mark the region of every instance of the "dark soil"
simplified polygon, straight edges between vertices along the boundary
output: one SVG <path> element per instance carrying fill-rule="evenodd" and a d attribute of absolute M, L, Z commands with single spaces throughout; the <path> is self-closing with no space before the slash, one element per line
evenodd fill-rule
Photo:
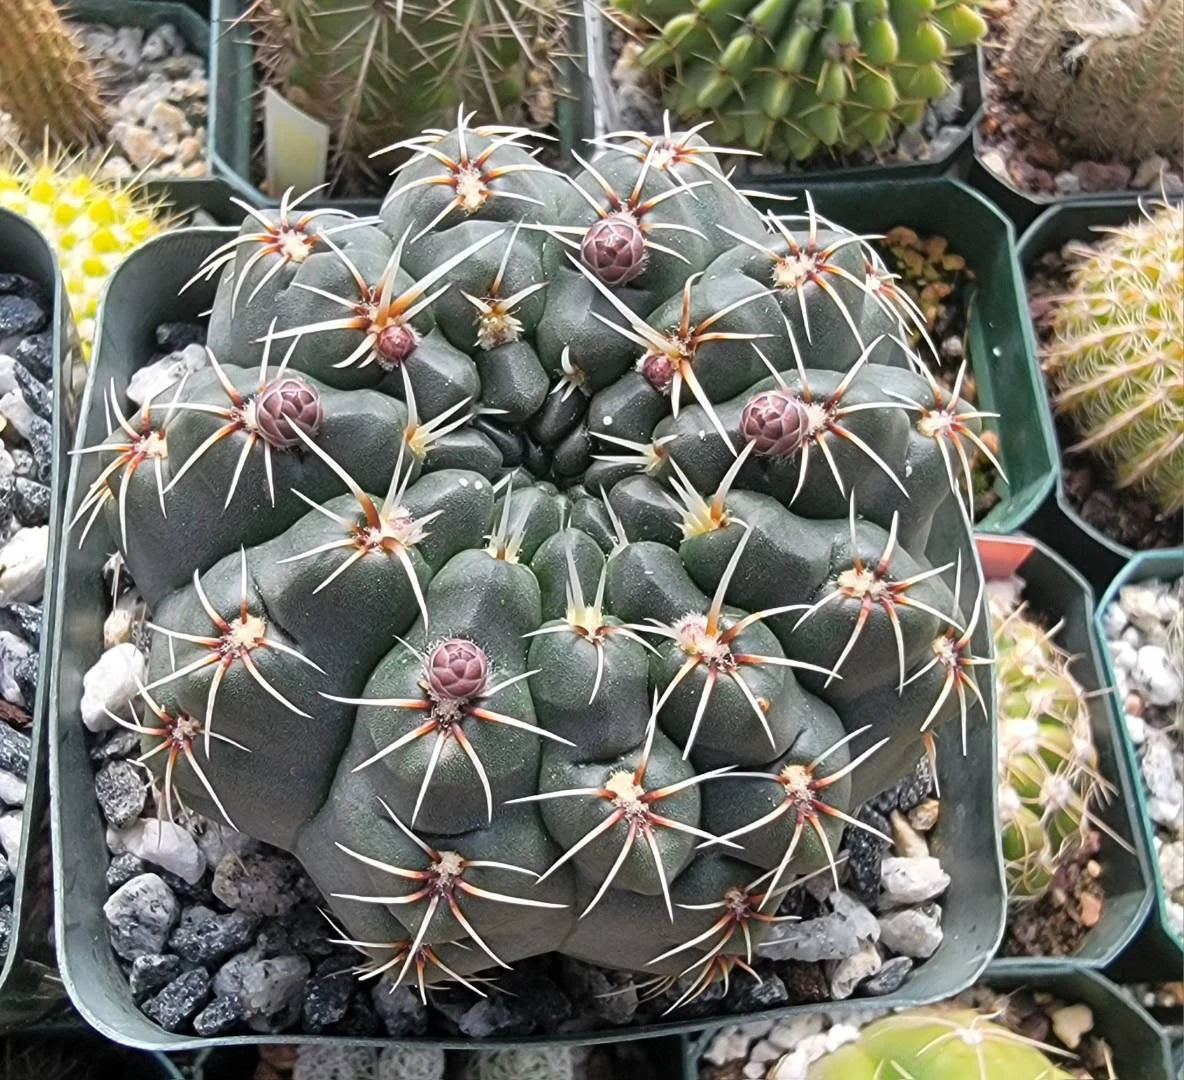
<path fill-rule="evenodd" d="M 1163 515 L 1152 501 L 1130 488 L 1116 489 L 1112 469 L 1088 453 L 1073 453 L 1062 450 L 1062 480 L 1066 499 L 1085 521 L 1116 542 L 1137 550 L 1180 546 L 1184 539 L 1184 519 L 1179 514 Z M 1066 290 L 1071 268 L 1064 251 L 1050 251 L 1041 256 L 1029 272 L 1027 282 L 1029 306 L 1039 345 L 1043 349 L 1052 336 L 1053 298 Z M 1067 420 L 1057 417 L 1058 444 L 1063 448 L 1075 444 L 1080 437 Z"/>
<path fill-rule="evenodd" d="M 1003 946 L 1004 956 L 1071 956 L 1081 948 L 1090 929 L 1096 925 L 1102 914 L 1105 896 L 1101 868 L 1094 858 L 1100 846 L 1100 834 L 1093 832 L 1086 843 L 1060 865 L 1047 892 L 1037 901 L 1014 907 L 1009 914 Z"/>
<path fill-rule="evenodd" d="M 1147 161 L 1083 157 L 1066 138 L 1032 115 L 1020 95 L 1015 78 L 1003 63 L 1007 19 L 1012 7 L 1012 0 L 995 0 L 981 9 L 990 26 L 986 43 L 982 46 L 984 112 L 978 128 L 981 139 L 980 161 L 988 170 L 1027 193 L 1045 196 L 1132 190 L 1160 190 L 1161 184 L 1168 195 L 1184 191 L 1184 166 L 1178 157 L 1163 159 L 1162 179 L 1159 163 L 1148 157 Z"/>
<path fill-rule="evenodd" d="M 899 275 L 898 285 L 908 293 L 924 315 L 927 330 L 937 352 L 931 352 L 917 332 L 912 335 L 912 342 L 940 382 L 952 390 L 964 361 L 969 365 L 960 390 L 961 398 L 977 406 L 977 389 L 973 373 L 973 357 L 969 356 L 968 320 L 976 288 L 974 273 L 960 254 L 950 249 L 947 238 L 919 234 L 904 225 L 888 230 L 882 239 L 873 241 L 889 270 Z M 968 443 L 967 447 L 972 453 L 975 487 L 974 519 L 979 521 L 1002 497 L 995 487 L 996 473 L 989 461 Z M 998 433 L 988 428 L 983 435 L 984 442 L 999 456 Z"/>

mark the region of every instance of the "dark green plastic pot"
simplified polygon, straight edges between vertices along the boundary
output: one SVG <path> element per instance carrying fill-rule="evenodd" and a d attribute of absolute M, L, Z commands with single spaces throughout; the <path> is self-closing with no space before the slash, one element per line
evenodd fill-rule
<path fill-rule="evenodd" d="M 1093 1031 L 1103 1037 L 1113 1052 L 1114 1076 L 1121 1080 L 1170 1080 L 1173 1076 L 1167 1038 L 1163 1030 L 1123 987 L 1116 985 L 1098 972 L 1086 968 L 1056 967 L 1030 962 L 1004 964 L 996 960 L 989 967 L 983 982 L 998 991 L 1007 992 L 1020 989 L 1049 993 L 1066 1004 L 1085 1004 L 1093 1011 L 1095 1022 Z"/>
<path fill-rule="evenodd" d="M 232 25 L 251 5 L 251 0 L 211 0 L 209 151 L 211 164 L 216 173 L 225 179 L 235 193 L 256 207 L 278 206 L 278 197 L 267 196 L 254 184 L 252 165 L 261 148 L 255 143 L 259 132 L 254 105 L 258 87 L 254 50 L 248 26 L 236 27 Z M 580 149 L 584 140 L 592 135 L 592 99 L 587 87 L 583 58 L 585 54 L 583 20 L 573 16 L 569 25 L 569 58 L 563 62 L 559 81 L 567 92 L 557 103 L 557 134 L 561 160 L 567 160 L 570 149 Z M 380 195 L 370 198 L 317 199 L 316 205 L 367 215 L 377 214 L 382 200 Z"/>
<path fill-rule="evenodd" d="M 1149 857 L 1155 896 L 1155 912 L 1130 952 L 1131 975 L 1143 980 L 1150 976 L 1177 981 L 1184 966 L 1184 942 L 1168 919 L 1166 894 L 1154 846 L 1155 827 L 1147 811 L 1146 794 L 1141 778 L 1136 749 L 1130 739 L 1121 715 L 1123 704 L 1114 697 L 1110 703 L 1130 772 L 1135 778 L 1134 793 L 1139 813 L 1138 822 Z M 1143 552 L 1136 555 L 1116 577 L 1099 602 L 1094 615 L 1095 633 L 1100 644 L 1107 680 L 1112 686 L 1115 681 L 1113 663 L 1103 627 L 1104 612 L 1117 597 L 1122 586 L 1155 577 L 1174 579 L 1184 574 L 1184 552 L 1177 550 Z"/>
<path fill-rule="evenodd" d="M 1053 546 L 1084 574 L 1094 588 L 1100 592 L 1137 552 L 1115 541 L 1084 520 L 1066 497 L 1059 461 L 1061 453 L 1057 447 L 1055 499 L 1049 500 L 1029 526 L 1029 530 Z M 1137 196 L 1132 195 L 1084 201 L 1068 201 L 1048 209 L 1021 236 L 1018 248 L 1020 265 L 1025 275 L 1042 255 L 1074 240 L 1088 240 L 1094 227 L 1124 224 L 1140 213 Z M 1039 401 L 1043 424 L 1053 432 L 1054 448 L 1057 444 L 1051 406 L 1040 372 L 1035 334 L 1025 302 L 1023 313 L 1026 340 L 1031 341 L 1032 355 L 1031 366 L 1040 385 Z M 1180 549 L 1162 549 L 1175 551 L 1180 558 Z"/>
<path fill-rule="evenodd" d="M 272 1042 L 334 1042 L 334 1036 L 241 1036 L 205 1039 L 166 1033 L 137 1009 L 109 944 L 101 908 L 107 897 L 104 828 L 93 791 L 92 769 L 79 710 L 82 676 L 102 652 L 102 626 L 107 608 L 101 568 L 112 546 L 97 521 L 96 533 L 82 548 L 69 541 L 56 595 L 62 611 L 54 641 L 54 670 L 50 690 L 52 731 L 51 780 L 54 790 L 56 937 L 63 983 L 84 1019 L 103 1034 L 126 1045 L 166 1050 Z M 931 839 L 931 850 L 944 861 L 955 882 L 943 902 L 945 941 L 932 959 L 914 971 L 900 991 L 879 1000 L 889 1006 L 918 1004 L 955 994 L 975 979 L 997 947 L 1002 929 L 1004 901 L 998 845 L 983 842 L 997 834 L 994 779 L 977 763 L 994 760 L 994 724 L 971 726 L 968 757 L 961 757 L 956 738 L 941 740 L 939 766 L 948 804 Z M 192 319 L 211 305 L 214 284 L 202 282 L 176 296 L 204 256 L 234 234 L 230 229 L 188 229 L 157 237 L 136 250 L 112 277 L 100 309 L 91 374 L 83 399 L 77 446 L 91 445 L 106 432 L 101 390 L 113 380 L 119 392 L 154 351 L 154 328 L 160 321 Z M 681 1033 L 694 1028 L 811 1011 L 814 1006 L 795 1006 L 758 1014 L 595 1031 L 546 1041 L 558 1043 L 603 1042 Z M 946 522 L 937 522 L 927 555 L 935 565 L 951 562 L 961 527 L 954 509 Z M 87 488 L 99 465 L 94 455 L 73 456 L 68 506 Z M 989 655 L 990 637 L 983 619 L 973 645 L 978 655 Z M 430 1039 L 424 1043 L 462 1049 L 480 1045 L 473 1040 Z M 857 1001 L 825 1005 L 832 1013 L 860 1007 Z M 982 688 L 988 703 L 993 701 L 992 686 Z"/>
<path fill-rule="evenodd" d="M 210 49 L 210 34 L 208 21 L 186 4 L 164 0 L 59 0 L 64 12 L 74 21 L 106 24 L 118 27 L 137 27 L 149 32 L 163 23 L 171 23 L 178 31 L 191 51 L 208 60 Z M 145 186 L 150 194 L 168 202 L 172 210 L 179 213 L 200 209 L 212 215 L 221 224 L 241 219 L 241 212 L 229 202 L 231 188 L 212 174 L 198 178 L 165 178 L 146 181 Z"/>
<path fill-rule="evenodd" d="M 768 170 L 767 164 L 758 172 L 747 169 L 747 156 L 737 158 L 737 169 L 733 177 L 748 186 L 775 184 L 818 185 L 829 183 L 885 180 L 902 181 L 925 177 L 936 177 L 948 171 L 968 154 L 972 125 L 981 105 L 980 89 L 975 52 L 967 51 L 957 58 L 951 66 L 951 78 L 964 87 L 962 107 L 954 125 L 961 129 L 961 136 L 944 154 L 924 161 L 811 168 L 807 170 L 787 165 L 781 172 Z M 623 119 L 610 73 L 616 60 L 611 44 L 612 23 L 605 13 L 609 0 L 582 0 L 588 56 L 589 77 L 597 135 L 628 128 L 630 124 Z M 686 126 L 677 117 L 671 116 L 672 127 Z M 712 142 L 712 128 L 703 133 Z"/>
<path fill-rule="evenodd" d="M 1141 822 L 1138 788 L 1125 747 L 1121 721 L 1111 703 L 1114 695 L 1106 690 L 1113 685 L 1102 658 L 1103 643 L 1093 623 L 1094 595 L 1087 582 L 1069 563 L 1043 543 L 1024 536 L 1004 537 L 980 536 L 976 542 L 988 580 L 1018 575 L 1025 584 L 1023 596 L 1032 615 L 1049 627 L 1063 623 L 1054 640 L 1075 659 L 1071 671 L 1088 694 L 1091 730 L 1098 756 L 1098 773 L 1117 789 L 1100 815 L 1101 821 L 1134 848 L 1129 852 L 1104 836 L 1097 860 L 1101 864 L 1105 901 L 1100 921 L 1087 933 L 1082 949 L 1070 957 L 997 957 L 991 970 L 1018 968 L 1039 970 L 1069 967 L 1106 968 L 1130 943 L 1146 919 L 1153 902 L 1152 855 Z"/>
<path fill-rule="evenodd" d="M 46 719 L 51 694 L 50 677 L 55 621 L 54 599 L 59 565 L 58 551 L 71 424 L 68 412 L 73 369 L 78 353 L 73 339 L 68 303 L 53 254 L 43 236 L 26 219 L 0 208 L 0 272 L 18 272 L 36 281 L 53 303 L 54 410 L 53 414 L 54 454 L 49 525 L 49 557 L 46 570 L 39 661 L 40 683 L 30 731 L 31 743 L 19 860 L 15 878 L 9 949 L 0 969 L 0 1032 L 8 1032 L 34 1021 L 61 1000 L 62 989 L 57 976 L 51 936 L 50 842 L 47 834 Z"/>
<path fill-rule="evenodd" d="M 219 1047 L 200 1052 L 189 1074 L 191 1080 L 244 1080 L 254 1075 L 258 1057 L 257 1048 L 244 1045 L 235 1047 Z M 646 1040 L 645 1052 L 655 1080 L 685 1080 L 690 1043 L 686 1037 L 668 1036 Z M 448 1062 L 445 1076 L 463 1075 L 462 1069 L 454 1069 L 453 1062 Z M 612 1080 L 626 1080 L 623 1076 Z"/>
<path fill-rule="evenodd" d="M 1022 989 L 1049 993 L 1067 1004 L 1086 1004 L 1095 1016 L 1094 1030 L 1107 1041 L 1114 1053 L 1114 1076 L 1120 1080 L 1167 1080 L 1177 1074 L 1171 1070 L 1168 1041 L 1163 1030 L 1134 1000 L 1127 991 L 1090 969 L 1052 968 L 1042 964 L 1011 963 L 1002 968 L 997 960 L 991 964 L 982 982 L 995 990 L 1006 992 Z M 698 1080 L 700 1060 L 714 1036 L 709 1032 L 685 1042 L 685 1080 Z M 947 1080 L 963 1080 L 959 1076 Z"/>
<path fill-rule="evenodd" d="M 859 233 L 880 234 L 897 225 L 908 226 L 923 234 L 944 236 L 975 274 L 977 287 L 970 310 L 968 351 L 982 409 L 999 413 L 999 419 L 991 422 L 1000 436 L 1000 458 L 1010 483 L 996 482 L 1001 499 L 975 527 L 982 532 L 1007 533 L 1022 527 L 1053 489 L 1059 458 L 1040 373 L 1033 360 L 1035 353 L 1022 275 L 1016 256 L 1015 234 L 1009 222 L 982 196 L 960 181 L 934 177 L 903 184 L 884 179 L 868 182 L 808 188 L 819 213 Z M 801 193 L 804 189 L 799 181 L 779 183 L 753 182 L 757 189 L 781 195 Z M 779 200 L 762 207 L 779 213 L 804 211 L 804 199 L 797 202 L 798 209 Z"/>
<path fill-rule="evenodd" d="M 162 1053 L 141 1053 L 110 1043 L 85 1026 L 72 1012 L 65 1017 L 29 1026 L 0 1040 L 0 1063 L 8 1063 L 10 1053 L 18 1053 L 23 1045 L 48 1043 L 55 1049 L 62 1049 L 86 1061 L 91 1071 L 89 1075 L 112 1080 L 201 1080 L 201 1075 Z M 76 1080 L 77 1073 L 72 1071 L 67 1074 L 48 1074 L 44 1080 Z M 14 1070 L 4 1075 L 15 1077 L 27 1075 Z"/>
<path fill-rule="evenodd" d="M 1038 217 L 1054 208 L 1070 204 L 1076 205 L 1102 204 L 1117 199 L 1135 199 L 1140 193 L 1133 191 L 1086 193 L 1071 195 L 1046 194 L 1029 192 L 1017 186 L 1008 178 L 1002 177 L 983 164 L 982 156 L 986 149 L 981 132 L 981 125 L 987 114 L 985 81 L 986 71 L 984 52 L 980 48 L 978 56 L 978 108 L 970 124 L 972 154 L 970 159 L 969 178 L 975 187 L 987 194 L 1007 215 L 1021 232 Z M 1155 191 L 1141 193 L 1154 196 Z"/>

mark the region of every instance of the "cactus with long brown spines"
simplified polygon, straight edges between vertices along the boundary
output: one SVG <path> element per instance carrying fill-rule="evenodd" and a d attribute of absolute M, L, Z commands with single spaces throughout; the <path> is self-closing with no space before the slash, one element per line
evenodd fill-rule
<path fill-rule="evenodd" d="M 647 973 L 680 1004 L 751 963 L 787 889 L 808 872 L 838 876 L 836 852 L 861 803 L 909 772 L 947 718 L 967 725 L 979 699 L 971 647 L 981 596 L 957 460 L 974 442 L 979 417 L 935 389 L 903 342 L 911 314 L 890 299 L 883 269 L 861 238 L 806 213 L 768 219 L 730 185 L 701 138 L 680 134 L 617 141 L 573 181 L 536 164 L 523 133 L 468 127 L 465 118 L 399 174 L 378 223 L 284 208 L 252 214 L 237 237 L 213 252 L 201 273 L 218 277 L 210 335 L 211 367 L 129 416 L 99 453 L 77 514 L 103 520 L 153 611 L 150 665 L 136 722 L 163 781 L 165 812 L 180 801 L 296 853 L 330 899 L 338 939 L 357 945 L 397 981 L 460 980 L 481 992 L 474 973 L 550 950 Z M 951 557 L 934 565 L 925 554 L 938 514 Z"/>

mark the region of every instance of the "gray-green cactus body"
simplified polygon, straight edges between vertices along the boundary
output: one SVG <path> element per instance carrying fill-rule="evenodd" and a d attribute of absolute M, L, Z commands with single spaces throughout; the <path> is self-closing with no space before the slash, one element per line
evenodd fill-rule
<path fill-rule="evenodd" d="M 953 717 L 976 723 L 970 643 L 978 576 L 962 503 L 961 465 L 979 421 L 912 357 L 879 264 L 860 239 L 818 219 L 767 220 L 723 178 L 715 152 L 697 135 L 613 136 L 571 182 L 538 165 L 522 133 L 465 130 L 431 138 L 396 178 L 378 224 L 284 210 L 269 231 L 255 220 L 205 266 L 220 275 L 210 333 L 218 362 L 112 429 L 75 517 L 102 519 L 152 610 L 149 674 L 134 716 L 166 816 L 180 802 L 297 853 L 332 910 L 334 936 L 356 945 L 393 980 L 439 982 L 551 950 L 684 982 L 690 996 L 752 957 L 786 891 L 808 873 L 841 874 L 836 855 L 861 803 L 907 775 Z M 937 528 L 948 556 L 935 566 L 926 554 Z"/>

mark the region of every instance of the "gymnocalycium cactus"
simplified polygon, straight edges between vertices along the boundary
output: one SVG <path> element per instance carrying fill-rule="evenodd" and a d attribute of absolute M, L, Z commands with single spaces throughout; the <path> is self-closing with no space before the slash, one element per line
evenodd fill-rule
<path fill-rule="evenodd" d="M 1071 1058 L 1067 1052 L 1014 1032 L 997 1022 L 998 1014 L 983 1014 L 968 1008 L 935 1007 L 905 1011 L 879 1020 L 864 1028 L 858 1039 L 823 1057 L 808 1068 L 808 1080 L 883 1080 L 923 1076 L 976 1078 L 980 1080 L 1058 1080 L 1074 1075 L 1058 1067 L 1049 1055 Z"/>
<path fill-rule="evenodd" d="M 1089 450 L 1114 467 L 1117 486 L 1138 488 L 1166 514 L 1177 514 L 1184 506 L 1184 354 L 1184 210 L 1167 204 L 1152 208 L 1127 226 L 1106 230 L 1097 245 L 1077 248 L 1068 291 L 1054 299 L 1054 338 L 1041 357 L 1055 389 L 1054 407 L 1068 417 L 1080 438 L 1071 450 Z"/>
<path fill-rule="evenodd" d="M 1054 643 L 1057 627 L 1047 629 L 1026 615 L 1026 609 L 1009 591 L 992 589 L 989 598 L 994 632 L 998 722 L 999 802 L 1009 899 L 1014 902 L 1034 901 L 1046 893 L 1060 864 L 1080 848 L 1091 830 L 1098 829 L 1122 846 L 1129 847 L 1098 815 L 1115 788 L 1098 772 L 1098 757 L 1091 732 L 1087 693 L 1071 674 L 1071 657 Z"/>
<path fill-rule="evenodd" d="M 640 55 L 641 65 L 662 72 L 665 102 L 681 119 L 714 119 L 721 137 L 780 160 L 804 160 L 821 148 L 848 150 L 887 143 L 903 126 L 920 121 L 926 105 L 949 90 L 948 70 L 955 50 L 972 46 L 984 36 L 987 25 L 974 9 L 979 0 L 692 0 L 614 0 L 614 6 L 652 26 L 655 35 Z"/>
<path fill-rule="evenodd" d="M 901 342 L 908 319 L 870 247 L 813 212 L 767 219 L 721 175 L 716 157 L 696 135 L 618 138 L 572 181 L 537 163 L 523 132 L 470 127 L 464 115 L 401 171 L 376 223 L 284 200 L 278 211 L 253 211 L 196 275 L 218 280 L 209 330 L 210 365 L 132 415 L 110 388 L 111 435 L 100 447 L 75 517 L 83 531 L 104 520 L 152 611 L 150 671 L 133 716 L 112 717 L 140 731 L 166 814 L 186 804 L 297 854 L 329 899 L 337 937 L 370 955 L 369 974 L 420 982 L 454 978 L 480 993 L 473 972 L 551 950 L 653 975 L 658 993 L 685 976 L 675 1004 L 749 965 L 787 887 L 805 872 L 838 872 L 834 855 L 858 805 L 908 772 L 951 715 L 965 728 L 978 696 L 971 636 L 980 599 L 959 462 L 973 453 L 979 416 L 939 389 Z"/>

